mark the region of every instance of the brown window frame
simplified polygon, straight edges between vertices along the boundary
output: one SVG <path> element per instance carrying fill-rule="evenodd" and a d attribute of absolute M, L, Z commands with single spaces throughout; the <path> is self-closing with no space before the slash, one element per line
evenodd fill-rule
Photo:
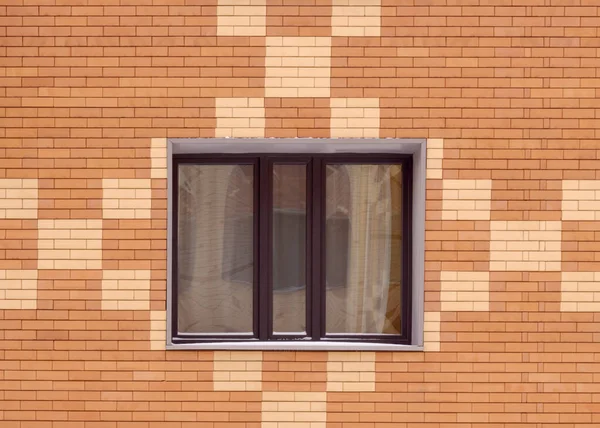
<path fill-rule="evenodd" d="M 172 234 L 172 264 L 171 335 L 173 344 L 214 343 L 224 342 L 235 343 L 285 341 L 308 342 L 349 342 L 395 344 L 410 344 L 412 327 L 412 256 L 412 155 L 389 153 L 366 154 L 362 153 L 332 154 L 211 154 L 205 155 L 183 154 L 173 156 L 173 203 L 172 230 L 178 231 L 178 176 L 179 164 L 203 164 L 254 165 L 254 197 L 253 228 L 254 232 L 253 279 L 253 332 L 249 334 L 197 334 L 178 332 L 177 233 Z M 398 335 L 356 334 L 325 333 L 325 237 L 322 231 L 325 221 L 325 207 L 326 168 L 327 164 L 402 164 L 402 298 L 401 319 L 402 333 Z M 273 168 L 273 164 L 305 164 L 307 168 L 306 287 L 306 336 L 272 332 L 273 295 L 272 290 L 272 228 Z"/>

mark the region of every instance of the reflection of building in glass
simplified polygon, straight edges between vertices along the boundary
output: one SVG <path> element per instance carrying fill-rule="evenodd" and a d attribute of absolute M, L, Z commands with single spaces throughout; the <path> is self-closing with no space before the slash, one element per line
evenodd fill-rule
<path fill-rule="evenodd" d="M 194 333 L 219 333 L 252 332 L 253 295 L 251 286 L 253 274 L 253 225 L 248 213 L 253 213 L 253 165 L 179 165 L 178 243 L 178 287 L 180 294 L 178 300 L 178 319 L 180 331 Z M 230 187 L 231 177 L 235 177 L 236 187 Z M 236 253 L 235 248 L 239 245 L 247 249 Z"/>
<path fill-rule="evenodd" d="M 326 166 L 325 229 L 326 331 L 330 333 L 363 333 L 398 334 L 401 330 L 401 198 L 401 167 L 393 165 L 336 165 Z M 180 173 L 179 226 L 179 319 L 181 331 L 198 332 L 250 332 L 252 327 L 253 284 L 254 278 L 254 214 L 253 167 L 249 165 L 185 165 Z M 272 203 L 273 283 L 273 324 L 276 332 L 303 332 L 306 327 L 306 228 L 307 220 L 306 165 L 281 164 L 274 167 Z"/>

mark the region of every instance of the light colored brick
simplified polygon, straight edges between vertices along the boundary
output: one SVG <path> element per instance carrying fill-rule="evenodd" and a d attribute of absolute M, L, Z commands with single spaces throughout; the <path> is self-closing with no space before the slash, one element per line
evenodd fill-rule
<path fill-rule="evenodd" d="M 600 180 L 563 180 L 562 185 L 562 219 L 573 221 L 594 221 L 600 220 Z"/>
<path fill-rule="evenodd" d="M 330 96 L 330 85 L 331 41 L 330 37 L 313 37 L 308 36 L 304 37 L 266 37 L 265 80 L 265 97 L 313 97 L 326 98 Z"/>
<path fill-rule="evenodd" d="M 151 200 L 151 183 L 150 179 L 102 179 L 103 189 L 103 217 L 107 219 L 123 219 L 150 218 Z"/>
<path fill-rule="evenodd" d="M 442 311 L 456 311 L 459 306 L 461 311 L 485 311 L 489 310 L 489 272 L 481 272 L 463 271 L 455 272 L 441 271 L 441 291 L 440 298 Z"/>
<path fill-rule="evenodd" d="M 150 311 L 150 350 L 164 350 L 166 342 L 166 311 Z"/>
<path fill-rule="evenodd" d="M 102 257 L 102 220 L 72 220 L 61 219 L 57 220 L 38 220 L 38 269 L 101 269 Z"/>
<path fill-rule="evenodd" d="M 265 118 L 264 99 L 260 98 L 219 98 L 215 99 L 216 107 L 217 124 L 216 137 L 264 137 L 265 125 Z"/>
<path fill-rule="evenodd" d="M 381 25 L 381 6 L 379 0 L 374 0 L 367 2 L 363 0 L 333 0 L 332 5 L 332 14 L 331 23 L 333 36 L 350 37 L 379 37 Z"/>
<path fill-rule="evenodd" d="M 38 217 L 37 209 L 38 207 L 38 179 L 22 179 L 0 178 L 0 219 L 34 219 Z"/>
<path fill-rule="evenodd" d="M 35 309 L 37 304 L 37 292 L 38 274 L 37 270 L 0 270 L 0 309 Z"/>
<path fill-rule="evenodd" d="M 102 289 L 102 308 L 116 310 L 149 310 L 150 271 L 144 270 L 103 270 Z"/>
<path fill-rule="evenodd" d="M 326 396 L 328 395 L 324 392 L 312 392 L 308 393 L 300 392 L 284 392 L 264 391 L 262 399 L 261 424 L 262 428 L 279 427 L 292 427 L 325 428 L 325 424 L 327 419 L 326 406 Z"/>
<path fill-rule="evenodd" d="M 167 139 L 163 138 L 152 138 L 151 141 L 151 178 L 156 179 L 167 179 Z"/>
<path fill-rule="evenodd" d="M 566 312 L 595 312 L 600 310 L 600 272 L 561 272 L 561 311 Z"/>
<path fill-rule="evenodd" d="M 340 98 L 333 98 L 330 100 L 331 110 L 331 121 L 330 125 L 332 138 L 379 138 L 379 99 L 357 98 L 350 98 L 346 99 Z"/>
<path fill-rule="evenodd" d="M 244 352 L 238 356 L 234 357 L 236 351 L 215 351 L 214 356 L 214 374 L 213 381 L 215 390 L 222 390 L 251 391 L 262 389 L 262 351 Z"/>
<path fill-rule="evenodd" d="M 430 311 L 424 313 L 424 350 L 427 352 L 435 352 L 440 350 L 440 342 L 441 320 L 441 316 L 440 312 L 428 312 Z"/>
<path fill-rule="evenodd" d="M 489 220 L 491 207 L 491 180 L 474 180 L 470 179 L 454 180 L 447 179 L 442 181 L 443 188 L 442 219 L 447 220 Z"/>
<path fill-rule="evenodd" d="M 491 221 L 490 226 L 491 232 L 490 255 L 490 270 L 495 271 L 559 271 L 561 263 L 561 251 L 560 247 L 561 237 L 561 222 L 557 221 Z"/>
<path fill-rule="evenodd" d="M 217 11 L 217 36 L 264 36 L 266 33 L 266 0 L 218 0 Z"/>
<path fill-rule="evenodd" d="M 328 352 L 327 373 L 327 391 L 375 391 L 375 354 L 372 352 Z"/>
<path fill-rule="evenodd" d="M 443 148 L 443 139 L 427 139 L 427 168 L 426 175 L 427 179 L 442 179 L 442 170 Z"/>

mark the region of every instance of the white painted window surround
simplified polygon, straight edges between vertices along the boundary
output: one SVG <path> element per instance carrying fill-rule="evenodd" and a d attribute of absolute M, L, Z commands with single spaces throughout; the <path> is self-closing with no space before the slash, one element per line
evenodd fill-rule
<path fill-rule="evenodd" d="M 424 271 L 426 140 L 422 139 L 250 139 L 217 138 L 213 139 L 169 139 L 167 143 L 168 187 L 167 316 L 167 350 L 199 349 L 214 350 L 280 350 L 313 351 L 317 350 L 330 351 L 423 351 L 424 305 Z M 411 154 L 413 158 L 412 255 L 412 343 L 408 345 L 350 342 L 308 341 L 227 343 L 229 342 L 172 345 L 171 337 L 172 315 L 170 310 L 172 295 L 171 291 L 172 265 L 172 228 L 173 198 L 172 177 L 173 173 L 172 160 L 173 154 L 189 154 L 218 153 L 234 154 L 239 153 L 388 153 Z"/>

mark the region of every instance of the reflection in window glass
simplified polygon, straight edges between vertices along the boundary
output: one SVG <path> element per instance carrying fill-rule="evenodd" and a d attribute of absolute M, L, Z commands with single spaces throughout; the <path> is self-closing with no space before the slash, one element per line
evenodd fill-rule
<path fill-rule="evenodd" d="M 177 270 L 178 300 L 178 327 L 180 332 L 193 333 L 252 333 L 253 283 L 253 165 L 191 165 L 183 164 L 178 167 L 178 226 L 177 235 L 178 245 Z"/>
<path fill-rule="evenodd" d="M 306 165 L 282 164 L 274 164 L 273 169 L 273 230 L 273 246 L 272 250 L 273 262 L 273 332 L 278 333 L 304 333 L 306 329 L 306 226 L 307 222 L 306 183 Z"/>

